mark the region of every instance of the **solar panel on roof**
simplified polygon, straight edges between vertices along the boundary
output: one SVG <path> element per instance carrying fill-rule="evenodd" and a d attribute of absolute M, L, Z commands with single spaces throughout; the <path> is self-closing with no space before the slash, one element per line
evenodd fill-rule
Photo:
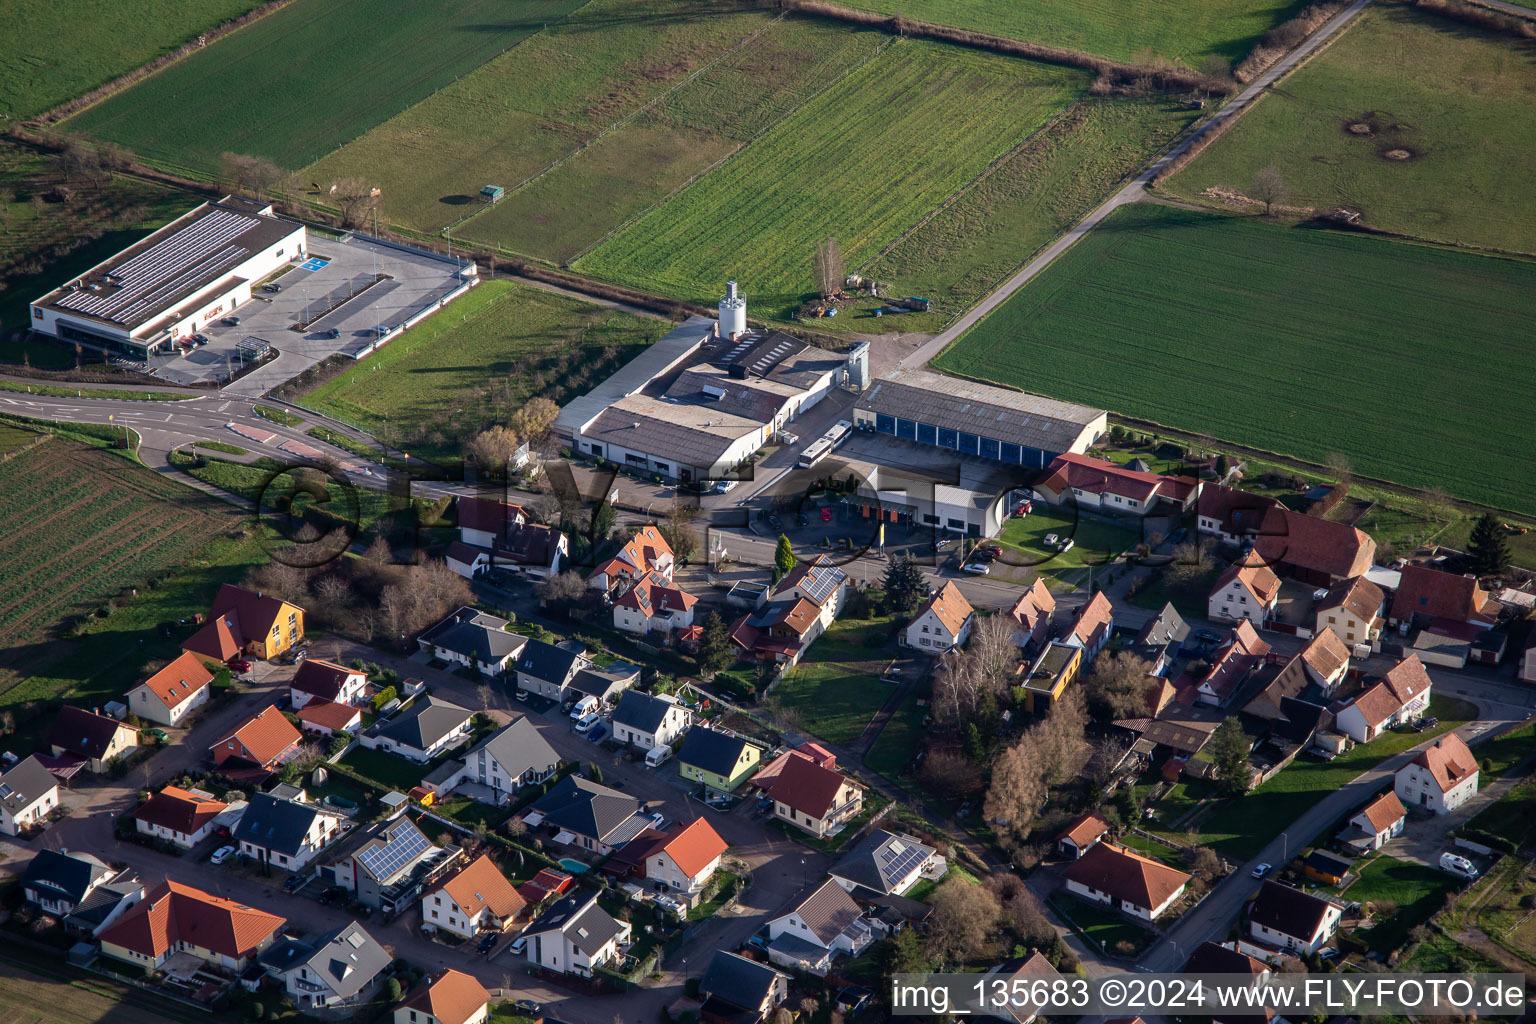
<path fill-rule="evenodd" d="M 424 835 L 414 828 L 398 828 L 383 845 L 371 847 L 358 854 L 358 859 L 375 878 L 388 879 L 427 850 L 430 844 Z"/>

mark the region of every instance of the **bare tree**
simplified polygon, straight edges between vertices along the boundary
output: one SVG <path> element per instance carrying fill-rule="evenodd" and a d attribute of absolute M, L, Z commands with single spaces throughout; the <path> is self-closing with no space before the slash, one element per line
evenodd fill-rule
<path fill-rule="evenodd" d="M 1353 481 L 1353 468 L 1350 459 L 1344 454 L 1336 452 L 1326 456 L 1325 465 L 1329 474 L 1338 485 L 1347 485 Z"/>
<path fill-rule="evenodd" d="M 1273 165 L 1269 165 L 1256 172 L 1251 186 L 1254 198 L 1265 204 L 1265 216 L 1271 216 L 1274 204 L 1282 204 L 1286 200 L 1288 192 L 1285 182 L 1278 168 Z"/>
<path fill-rule="evenodd" d="M 1129 651 L 1121 651 L 1111 656 L 1098 658 L 1092 671 L 1085 681 L 1085 687 L 1089 701 L 1113 720 L 1148 715 L 1147 694 L 1153 682 L 1149 676 L 1147 663 L 1139 656 Z"/>
<path fill-rule="evenodd" d="M 568 570 L 535 584 L 534 589 L 537 596 L 543 601 L 552 603 L 577 601 L 586 593 L 587 587 L 585 580 L 577 573 Z"/>
<path fill-rule="evenodd" d="M 530 399 L 516 410 L 509 419 L 508 426 L 522 440 L 537 441 L 552 425 L 559 413 L 559 406 L 550 399 L 541 396 Z"/>
<path fill-rule="evenodd" d="M 521 442 L 517 432 L 504 426 L 497 425 L 475 436 L 467 445 L 467 455 L 486 472 L 499 475 L 505 473 Z"/>
<path fill-rule="evenodd" d="M 1207 540 L 1191 540 L 1175 547 L 1172 560 L 1163 571 L 1169 582 L 1184 582 L 1195 579 L 1209 572 L 1215 564 L 1212 555 L 1212 543 Z"/>
<path fill-rule="evenodd" d="M 981 685 L 999 694 L 1005 691 L 1017 668 L 1019 661 L 1019 650 L 1014 641 L 1016 625 L 1009 616 L 1002 614 L 978 616 L 965 652 L 966 657 L 975 661 Z"/>
<path fill-rule="evenodd" d="M 693 527 L 692 522 L 699 510 L 695 507 L 685 504 L 680 495 L 674 497 L 672 510 L 667 520 L 661 527 L 661 532 L 673 550 L 676 561 L 684 564 L 698 551 L 701 543 L 697 530 Z"/>
<path fill-rule="evenodd" d="M 348 177 L 333 181 L 329 186 L 328 195 L 337 205 L 340 211 L 342 226 L 347 227 L 359 227 L 371 211 L 377 207 L 380 192 L 361 177 Z"/>
<path fill-rule="evenodd" d="M 1003 751 L 994 766 L 983 808 L 987 821 L 993 824 L 999 839 L 1005 846 L 1018 846 L 1027 838 L 1032 824 L 1044 803 L 1048 790 L 1047 778 L 1050 768 L 1044 751 L 1033 741 L 1033 727 L 1019 742 Z"/>
<path fill-rule="evenodd" d="M 829 237 L 817 246 L 813 259 L 813 266 L 819 293 L 823 299 L 829 299 L 841 289 L 846 276 L 843 258 L 836 237 Z"/>
<path fill-rule="evenodd" d="M 482 711 L 488 711 L 491 703 L 494 691 L 490 685 L 486 683 L 482 683 L 477 686 L 477 696 L 482 706 Z"/>
<path fill-rule="evenodd" d="M 989 888 L 958 877 L 944 882 L 935 889 L 928 901 L 933 910 L 927 921 L 925 948 L 927 955 L 938 964 L 959 965 L 982 955 L 995 931 L 1001 911 L 997 898 Z"/>
<path fill-rule="evenodd" d="M 957 749 L 945 747 L 930 749 L 922 761 L 920 777 L 925 787 L 951 799 L 961 799 L 971 797 L 982 788 L 983 780 L 981 768 Z"/>

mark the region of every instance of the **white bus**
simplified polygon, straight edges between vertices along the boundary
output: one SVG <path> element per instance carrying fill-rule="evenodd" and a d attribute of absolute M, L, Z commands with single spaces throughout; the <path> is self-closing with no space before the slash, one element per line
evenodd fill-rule
<path fill-rule="evenodd" d="M 845 420 L 840 420 L 820 437 L 809 445 L 800 455 L 797 464 L 801 468 L 812 467 L 841 445 L 852 433 L 852 422 Z"/>

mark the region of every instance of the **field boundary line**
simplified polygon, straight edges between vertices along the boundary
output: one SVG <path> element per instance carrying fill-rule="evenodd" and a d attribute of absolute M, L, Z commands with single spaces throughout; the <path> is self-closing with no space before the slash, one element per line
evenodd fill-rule
<path fill-rule="evenodd" d="M 502 200 L 516 194 L 592 147 L 610 135 L 624 128 L 722 62 L 783 21 L 788 13 L 782 11 L 765 25 L 753 31 L 712 60 L 702 65 L 674 86 L 603 129 L 570 152 L 505 191 Z M 495 204 L 487 204 L 444 228 L 442 234 L 473 220 L 493 208 Z"/>
<path fill-rule="evenodd" d="M 566 262 L 567 266 L 573 265 L 662 205 L 674 198 L 701 178 L 722 166 L 811 104 L 883 55 L 895 42 L 897 37 L 889 36 L 865 59 L 857 63 L 810 95 L 801 103 L 766 125 L 750 138 L 743 141 L 730 152 L 706 168 L 699 171 L 651 204 L 631 215 L 604 235 L 580 251 Z"/>

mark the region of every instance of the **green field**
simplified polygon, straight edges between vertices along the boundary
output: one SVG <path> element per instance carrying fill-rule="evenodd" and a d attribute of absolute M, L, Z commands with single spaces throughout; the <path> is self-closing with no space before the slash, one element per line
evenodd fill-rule
<path fill-rule="evenodd" d="M 893 685 L 879 681 L 878 674 L 897 650 L 889 637 L 892 621 L 888 616 L 870 620 L 838 620 L 816 641 L 799 664 L 774 688 L 772 697 L 797 717 L 803 729 L 831 743 L 849 743 L 858 739 L 876 713 L 895 692 Z"/>
<path fill-rule="evenodd" d="M 720 167 L 636 221 L 574 264 L 585 273 L 693 300 L 712 302 L 724 278 L 742 280 L 760 315 L 786 316 L 803 304 L 812 289 L 811 255 L 822 238 L 836 237 L 850 269 L 871 258 L 1071 103 L 1087 82 L 1081 73 L 923 41 L 895 40 L 880 55 L 790 115 Z"/>
<path fill-rule="evenodd" d="M 153 162 L 206 175 L 217 170 L 221 153 L 234 152 L 267 158 L 286 168 L 300 168 L 414 104 L 578 7 L 579 0 L 297 0 L 292 4 L 194 54 L 124 92 L 66 121 L 64 128 L 123 144 Z"/>
<path fill-rule="evenodd" d="M 1356 471 L 1416 487 L 1442 486 L 1458 497 L 1524 512 L 1536 507 L 1528 481 L 1536 477 L 1536 448 L 1488 445 L 1489 415 L 1519 423 L 1536 411 L 1536 305 L 1536 264 L 1346 234 L 1275 225 L 1148 204 L 1121 208 L 935 361 L 938 367 L 1321 463 L 1331 452 L 1346 452 Z M 1416 411 L 1411 424 L 1401 417 L 1406 406 Z"/>
<path fill-rule="evenodd" d="M 525 400 L 542 395 L 562 404 L 588 389 L 665 332 L 669 325 L 504 280 L 485 282 L 397 340 L 304 397 L 304 404 L 387 439 L 390 443 L 430 459 L 462 456 L 462 443 L 494 423 L 502 423 Z"/>
<path fill-rule="evenodd" d="M 30 118 L 144 65 L 219 24 L 258 6 L 259 0 L 136 0 L 132 3 L 102 3 L 97 0 L 11 0 L 5 6 L 7 47 L 0 57 L 0 118 Z"/>
<path fill-rule="evenodd" d="M 1266 29 L 1290 17 L 1307 4 L 1303 0 L 1149 0 L 1130 5 L 1112 0 L 1079 0 L 1075 2 L 1021 2 L 1017 0 L 848 0 L 849 6 L 927 22 L 1089 52 L 1121 61 L 1149 61 L 1153 56 L 1176 60 L 1197 68 L 1202 57 L 1212 53 L 1232 63 L 1240 59 Z"/>
<path fill-rule="evenodd" d="M 1365 222 L 1381 229 L 1428 239 L 1521 252 L 1536 252 L 1536 194 L 1531 187 L 1530 154 L 1536 150 L 1536 43 L 1478 30 L 1393 4 L 1368 10 L 1341 38 L 1270 92 L 1228 132 L 1166 184 L 1170 192 L 1196 201 L 1207 188 L 1247 192 L 1257 170 L 1272 164 L 1284 175 L 1291 205 L 1329 209 L 1343 205 L 1361 211 Z M 1387 159 L 1388 154 L 1412 154 L 1412 159 Z"/>
<path fill-rule="evenodd" d="M 486 183 L 513 189 L 668 91 L 676 89 L 713 59 L 729 59 L 745 38 L 771 24 L 769 12 L 690 0 L 591 0 L 562 23 L 554 25 L 307 168 L 306 180 L 323 181 L 360 173 L 377 182 L 384 191 L 383 212 L 393 223 L 430 233 L 480 210 L 478 192 Z M 634 27 L 641 18 L 647 22 L 645 32 Z M 501 241 L 512 246 L 514 231 Z"/>
<path fill-rule="evenodd" d="M 865 767 L 895 781 L 913 769 L 918 755 L 923 746 L 928 708 L 920 703 L 917 689 L 912 689 L 904 698 L 873 742 L 864 759 Z"/>

